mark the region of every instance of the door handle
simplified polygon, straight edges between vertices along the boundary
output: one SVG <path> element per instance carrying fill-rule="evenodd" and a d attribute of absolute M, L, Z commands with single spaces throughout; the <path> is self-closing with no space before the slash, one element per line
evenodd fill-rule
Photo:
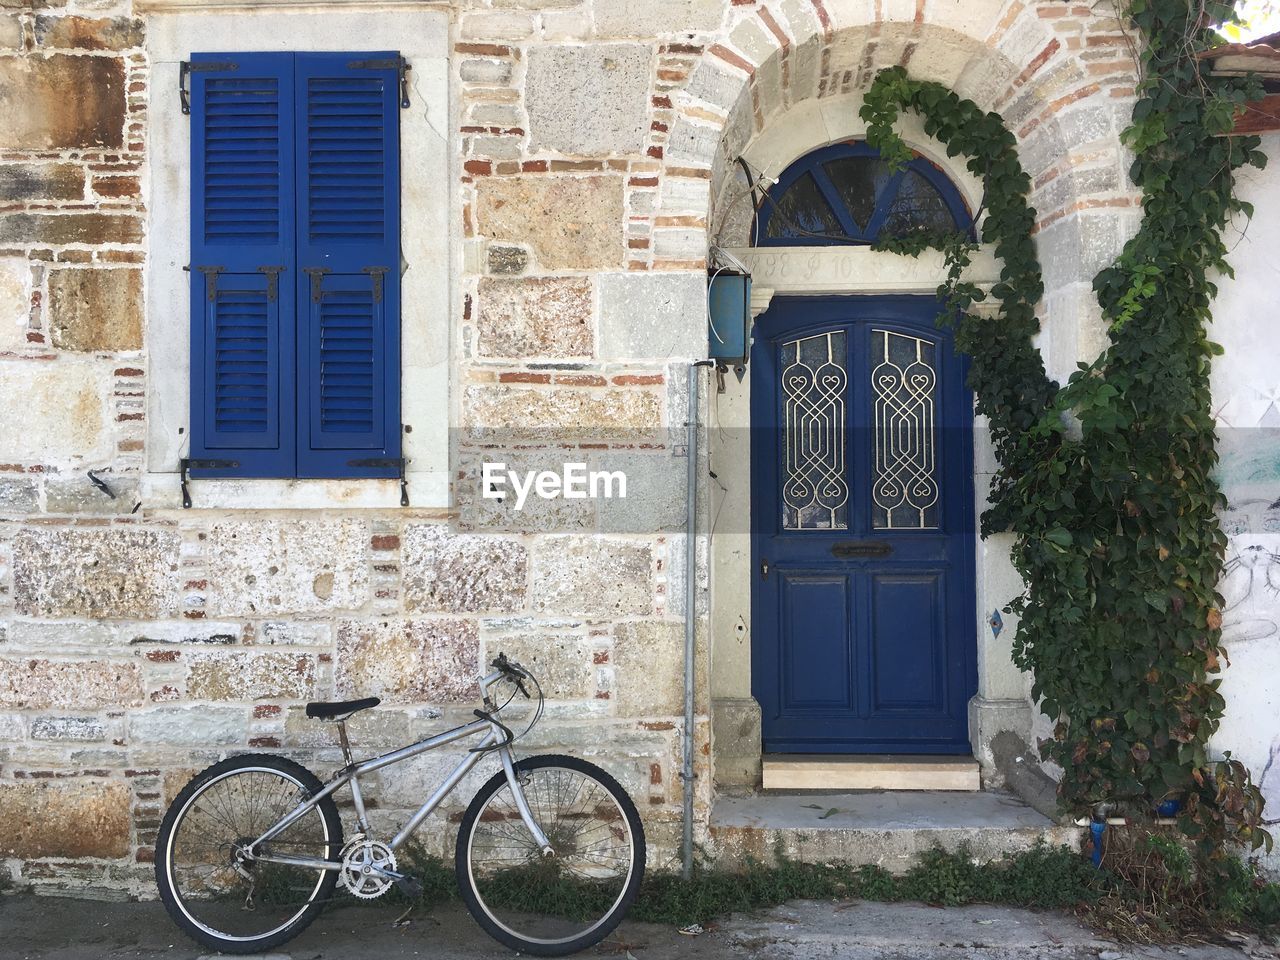
<path fill-rule="evenodd" d="M 837 558 L 878 558 L 888 556 L 892 551 L 892 546 L 884 541 L 847 541 L 834 544 L 831 549 L 832 555 Z"/>

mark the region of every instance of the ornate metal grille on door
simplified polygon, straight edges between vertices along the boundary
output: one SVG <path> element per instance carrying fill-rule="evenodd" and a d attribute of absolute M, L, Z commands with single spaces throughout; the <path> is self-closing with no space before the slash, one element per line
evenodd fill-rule
<path fill-rule="evenodd" d="M 837 331 L 785 342 L 781 348 L 781 379 L 783 398 L 784 459 L 782 483 L 783 529 L 848 529 L 849 490 L 845 474 L 846 436 L 847 339 L 845 331 Z"/>
<path fill-rule="evenodd" d="M 874 461 L 872 523 L 874 529 L 937 529 L 939 492 L 936 473 L 935 393 L 937 384 L 935 343 L 930 340 L 874 328 L 871 332 Z"/>

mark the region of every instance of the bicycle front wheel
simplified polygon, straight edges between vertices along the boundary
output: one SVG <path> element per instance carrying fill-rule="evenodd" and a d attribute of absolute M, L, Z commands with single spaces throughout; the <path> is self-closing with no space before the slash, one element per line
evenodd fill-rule
<path fill-rule="evenodd" d="M 203 771 L 179 793 L 164 818 L 157 841 L 155 869 L 160 896 L 171 917 L 194 941 L 225 953 L 257 953 L 271 949 L 291 939 L 314 919 L 334 890 L 337 871 L 259 860 L 254 854 L 338 861 L 342 847 L 341 823 L 332 796 L 326 797 L 266 844 L 251 850 L 251 843 L 323 787 L 319 780 L 302 766 L 281 756 L 247 755 L 229 758 Z"/>
<path fill-rule="evenodd" d="M 479 791 L 466 811 L 457 839 L 456 866 L 460 892 L 474 918 L 487 933 L 513 949 L 538 956 L 563 956 L 598 943 L 619 924 L 638 892 L 645 868 L 645 842 L 642 825 L 633 802 L 613 777 L 593 764 L 571 757 L 550 755 L 525 759 L 515 767 L 532 814 L 555 852 L 546 858 L 522 820 L 505 773 L 497 773 Z"/>

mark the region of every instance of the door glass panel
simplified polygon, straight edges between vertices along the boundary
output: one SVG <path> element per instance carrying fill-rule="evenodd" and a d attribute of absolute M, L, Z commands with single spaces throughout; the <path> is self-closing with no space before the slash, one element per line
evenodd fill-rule
<path fill-rule="evenodd" d="M 889 177 L 887 165 L 877 156 L 854 156 L 841 158 L 827 162 L 824 166 L 828 175 L 859 229 L 865 231 L 875 210 L 877 198 Z"/>
<path fill-rule="evenodd" d="M 936 463 L 936 344 L 927 339 L 874 328 L 871 332 L 871 380 L 873 403 L 873 433 L 874 455 L 872 526 L 876 529 L 937 529 L 939 494 Z"/>
<path fill-rule="evenodd" d="M 836 331 L 790 341 L 781 346 L 780 366 L 783 402 L 782 526 L 788 530 L 825 529 L 848 529 L 848 487 L 845 472 L 846 438 L 847 337 L 845 331 Z"/>
<path fill-rule="evenodd" d="M 810 234 L 829 235 L 834 236 L 843 234 L 838 222 L 810 173 L 805 173 L 783 194 L 769 218 L 766 235 L 770 238 L 803 238 Z"/>
<path fill-rule="evenodd" d="M 916 171 L 908 170 L 903 176 L 897 193 L 892 202 L 881 230 L 883 234 L 895 237 L 914 232 L 930 231 L 943 232 L 956 230 L 956 224 L 946 203 L 936 188 Z"/>

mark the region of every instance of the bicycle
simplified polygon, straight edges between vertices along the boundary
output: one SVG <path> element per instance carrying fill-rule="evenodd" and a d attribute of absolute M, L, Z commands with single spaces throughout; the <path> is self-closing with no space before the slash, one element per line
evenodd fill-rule
<path fill-rule="evenodd" d="M 645 837 L 634 803 L 614 778 L 592 763 L 566 756 L 544 755 L 516 761 L 511 746 L 541 719 L 544 698 L 540 685 L 529 671 L 500 653 L 479 683 L 483 708 L 474 711 L 477 720 L 359 763 L 353 760 L 345 722 L 355 713 L 379 705 L 379 698 L 308 703 L 306 716 L 336 723 L 345 765 L 325 783 L 300 764 L 278 755 L 248 754 L 221 760 L 194 777 L 168 807 L 157 838 L 155 869 L 160 895 L 171 918 L 198 944 L 231 954 L 268 951 L 292 939 L 314 920 L 339 884 L 360 900 L 379 897 L 394 886 L 413 900 L 422 894 L 419 882 L 397 869 L 396 852 L 484 756 L 496 752 L 503 766 L 477 791 L 462 819 L 455 847 L 455 872 L 462 899 L 482 930 L 512 949 L 540 956 L 564 956 L 598 943 L 620 923 L 639 890 L 645 867 Z M 484 734 L 388 843 L 372 837 L 359 780 L 363 776 L 452 742 Z M 519 692 L 530 698 L 527 680 L 537 688 L 537 708 L 519 738 L 498 717 Z M 349 783 L 358 832 L 345 842 L 334 793 Z M 501 684 L 511 684 L 510 694 L 500 707 L 490 692 Z"/>

